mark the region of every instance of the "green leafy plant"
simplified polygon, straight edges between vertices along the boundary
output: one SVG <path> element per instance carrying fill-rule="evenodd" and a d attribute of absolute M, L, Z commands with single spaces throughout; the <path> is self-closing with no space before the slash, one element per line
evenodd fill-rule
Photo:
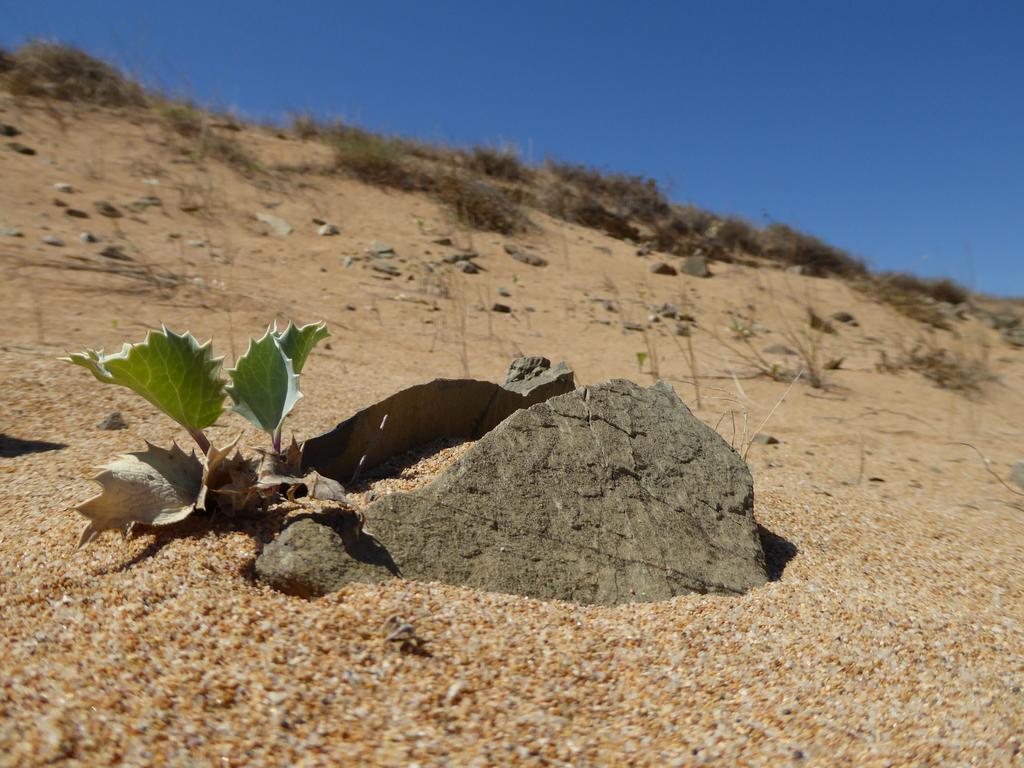
<path fill-rule="evenodd" d="M 227 382 L 219 375 L 223 359 L 213 357 L 211 341 L 201 345 L 190 333 L 177 334 L 166 328 L 149 331 L 143 343 L 125 344 L 119 353 L 109 354 L 91 349 L 60 359 L 86 368 L 102 383 L 122 385 L 137 393 L 187 430 L 203 455 L 186 454 L 175 444 L 169 450 L 148 444 L 146 451 L 128 454 L 102 466 L 96 478 L 103 491 L 75 508 L 90 521 L 80 540 L 80 547 L 108 528 L 126 530 L 135 524 L 160 525 L 180 521 L 197 509 L 237 511 L 250 509 L 285 491 L 292 498 L 295 487 L 303 485 L 309 497 L 346 503 L 343 489 L 335 482 L 314 473 L 300 478 L 301 450 L 294 441 L 288 451 L 281 452 L 282 423 L 300 399 L 299 378 L 315 345 L 330 335 L 323 321 L 299 327 L 290 322 L 283 331 L 272 325 L 259 340 L 250 340 L 248 349 L 227 372 Z M 236 449 L 238 438 L 225 447 L 213 446 L 204 431 L 221 417 L 228 395 L 234 403 L 233 410 L 270 435 L 272 450 L 261 460 L 248 460 Z"/>

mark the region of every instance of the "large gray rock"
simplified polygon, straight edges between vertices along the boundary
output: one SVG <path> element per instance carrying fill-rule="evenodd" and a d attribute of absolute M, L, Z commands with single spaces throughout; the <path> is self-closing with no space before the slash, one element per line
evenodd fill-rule
<path fill-rule="evenodd" d="M 443 582 L 542 598 L 608 605 L 664 599 L 689 592 L 739 594 L 768 581 L 765 557 L 752 513 L 753 487 L 748 467 L 720 436 L 693 416 L 668 384 L 661 382 L 647 389 L 623 379 L 583 388 L 516 412 L 474 444 L 461 460 L 430 485 L 413 493 L 388 495 L 365 510 L 366 525 L 405 578 Z M 356 570 L 337 569 L 330 581 L 332 590 L 347 582 L 364 580 Z"/>
<path fill-rule="evenodd" d="M 549 372 L 550 362 L 544 358 L 519 358 L 512 363 L 505 385 L 469 379 L 439 379 L 405 389 L 360 411 L 325 434 L 307 440 L 303 445 L 303 472 L 314 471 L 347 484 L 358 470 L 368 469 L 392 457 L 441 438 L 461 437 L 471 439 L 480 438 L 517 410 L 527 408 L 546 399 L 572 391 L 575 386 L 573 372 L 562 362 Z"/>

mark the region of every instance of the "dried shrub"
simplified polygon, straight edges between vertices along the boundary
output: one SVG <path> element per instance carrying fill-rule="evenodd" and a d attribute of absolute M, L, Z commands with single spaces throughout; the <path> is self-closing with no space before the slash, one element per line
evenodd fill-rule
<path fill-rule="evenodd" d="M 586 193 L 564 184 L 557 184 L 549 187 L 542 197 L 541 204 L 545 211 L 566 221 L 602 231 L 612 237 L 619 239 L 637 240 L 641 237 L 638 229 L 631 224 L 628 217 L 611 211 L 595 198 Z"/>
<path fill-rule="evenodd" d="M 756 226 L 739 217 L 727 216 L 717 221 L 713 230 L 715 239 L 725 248 L 735 251 L 741 251 L 751 255 L 759 255 L 761 251 L 761 244 L 760 233 Z"/>
<path fill-rule="evenodd" d="M 460 221 L 471 227 L 506 234 L 512 234 L 526 230 L 529 225 L 529 221 L 522 209 L 504 190 L 478 179 L 466 178 L 460 175 L 448 174 L 438 179 L 436 191 L 439 198 L 450 207 Z"/>
<path fill-rule="evenodd" d="M 292 133 L 297 137 L 304 140 L 314 139 L 321 136 L 323 129 L 319 122 L 313 114 L 307 112 L 290 116 L 291 129 Z"/>
<path fill-rule="evenodd" d="M 867 274 L 867 268 L 863 262 L 840 249 L 830 245 L 815 237 L 798 231 L 784 224 L 774 223 L 760 232 L 761 253 L 767 258 L 791 265 L 797 265 L 803 268 L 806 274 L 817 276 L 833 275 L 843 277 L 863 276 Z"/>
<path fill-rule="evenodd" d="M 894 360 L 888 357 L 883 350 L 880 354 L 880 361 L 875 367 L 882 372 L 895 372 L 903 369 L 907 369 L 918 372 L 941 388 L 969 393 L 980 392 L 984 384 L 997 379 L 984 360 L 939 347 L 931 340 L 923 340 Z"/>
<path fill-rule="evenodd" d="M 625 218 L 633 218 L 645 223 L 654 224 L 669 213 L 670 207 L 667 199 L 655 180 L 641 176 L 604 172 L 584 165 L 548 161 L 547 166 L 552 175 L 563 182 L 573 185 L 586 197 L 597 200 L 616 215 Z"/>
<path fill-rule="evenodd" d="M 6 49 L 0 48 L 0 75 L 2 75 L 14 69 L 15 63 L 13 55 L 8 51 Z"/>
<path fill-rule="evenodd" d="M 33 41 L 21 47 L 4 65 L 3 84 L 12 95 L 17 96 L 54 98 L 58 100 L 114 107 L 143 106 L 147 104 L 147 97 L 141 85 L 126 78 L 112 66 L 76 48 L 53 42 Z"/>
<path fill-rule="evenodd" d="M 527 181 L 531 176 L 529 169 L 524 165 L 514 147 L 474 147 L 468 155 L 467 166 L 473 171 L 492 178 L 513 182 L 520 182 Z"/>
<path fill-rule="evenodd" d="M 409 160 L 404 142 L 388 138 L 354 127 L 339 124 L 332 127 L 325 135 L 325 140 L 334 150 L 334 168 L 368 184 L 408 191 L 430 189 L 434 184 Z"/>
<path fill-rule="evenodd" d="M 687 255 L 693 248 L 714 226 L 716 219 L 710 212 L 692 205 L 672 205 L 667 216 L 657 222 L 653 230 L 652 244 L 657 250 L 680 255 Z"/>
<path fill-rule="evenodd" d="M 220 161 L 245 174 L 257 172 L 262 169 L 256 159 L 237 139 L 208 130 L 202 134 L 199 144 L 198 154 L 200 158 L 207 157 Z"/>
<path fill-rule="evenodd" d="M 923 278 L 906 273 L 883 273 L 877 276 L 891 291 L 920 296 L 925 296 L 935 301 L 956 304 L 967 302 L 970 297 L 968 290 L 963 286 L 948 278 L 932 279 Z"/>
<path fill-rule="evenodd" d="M 203 115 L 199 110 L 187 104 L 175 103 L 167 103 L 160 108 L 159 113 L 167 126 L 175 133 L 186 138 L 196 138 L 203 133 L 205 122 Z"/>

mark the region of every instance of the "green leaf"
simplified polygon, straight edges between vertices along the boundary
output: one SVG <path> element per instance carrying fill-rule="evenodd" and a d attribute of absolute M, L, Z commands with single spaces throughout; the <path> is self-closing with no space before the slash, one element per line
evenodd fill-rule
<path fill-rule="evenodd" d="M 246 353 L 237 360 L 235 367 L 227 371 L 231 380 L 226 389 L 236 404 L 234 410 L 258 427 L 272 435 L 276 434 L 284 419 L 301 397 L 298 386 L 298 377 L 294 371 L 293 363 L 282 349 L 272 330 L 268 330 L 259 340 L 250 340 Z"/>
<path fill-rule="evenodd" d="M 299 329 L 291 321 L 283 332 L 278 332 L 275 325 L 273 333 L 283 351 L 292 362 L 295 374 L 301 374 L 307 357 L 318 342 L 330 336 L 326 323 L 322 322 L 305 325 Z"/>
<path fill-rule="evenodd" d="M 196 432 L 213 424 L 222 413 L 225 396 L 224 383 L 219 374 L 221 358 L 212 358 L 211 342 L 201 345 L 189 332 L 179 336 L 165 327 L 160 331 L 150 330 L 143 343 L 124 345 L 120 353 L 105 355 L 102 351 L 88 350 L 61 359 L 88 368 L 99 381 L 128 387 L 143 397 L 191 432 Z"/>

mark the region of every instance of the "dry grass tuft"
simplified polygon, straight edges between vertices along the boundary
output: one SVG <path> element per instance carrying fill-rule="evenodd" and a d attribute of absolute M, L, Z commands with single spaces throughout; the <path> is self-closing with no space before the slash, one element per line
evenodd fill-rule
<path fill-rule="evenodd" d="M 655 180 L 640 176 L 617 173 L 608 173 L 582 165 L 549 161 L 547 165 L 549 171 L 555 178 L 576 188 L 582 197 L 598 201 L 616 215 L 625 218 L 632 218 L 644 223 L 653 224 L 670 213 L 669 202 Z"/>
<path fill-rule="evenodd" d="M 128 79 L 112 66 L 76 48 L 55 42 L 33 41 L 21 47 L 16 53 L 3 55 L 2 84 L 15 97 L 40 97 L 112 107 L 145 106 L 149 101 L 141 85 Z"/>
<path fill-rule="evenodd" d="M 984 358 L 946 349 L 938 346 L 933 339 L 919 339 L 910 350 L 902 352 L 893 359 L 883 350 L 879 352 L 879 361 L 876 365 L 876 371 L 887 373 L 897 373 L 902 370 L 911 370 L 919 373 L 941 388 L 972 394 L 978 394 L 985 384 L 997 380 L 997 376 L 992 372 Z"/>
<path fill-rule="evenodd" d="M 532 172 L 521 160 L 516 149 L 510 145 L 505 147 L 474 147 L 467 156 L 467 167 L 477 173 L 492 178 L 512 182 L 526 182 L 533 176 Z"/>
<path fill-rule="evenodd" d="M 800 266 L 805 274 L 816 276 L 836 275 L 842 277 L 862 276 L 867 274 L 867 269 L 863 261 L 853 257 L 844 251 L 828 244 L 815 237 L 798 231 L 784 224 L 774 223 L 760 232 L 760 252 L 764 257 L 790 265 Z"/>
<path fill-rule="evenodd" d="M 334 150 L 334 169 L 369 184 L 407 191 L 430 189 L 433 185 L 430 179 L 411 162 L 406 144 L 400 140 L 388 138 L 362 129 L 336 123 L 325 132 L 324 139 Z"/>
<path fill-rule="evenodd" d="M 299 138 L 305 140 L 320 138 L 323 132 L 323 128 L 315 116 L 307 112 L 308 113 L 295 114 L 290 117 L 291 127 L 291 131 Z"/>
<path fill-rule="evenodd" d="M 524 231 L 529 228 L 530 222 L 520 205 L 507 193 L 502 189 L 479 179 L 469 178 L 455 174 L 445 174 L 438 179 L 436 190 L 438 197 L 451 208 L 459 220 L 466 225 L 478 229 L 497 232 L 503 234 L 512 234 Z"/>

